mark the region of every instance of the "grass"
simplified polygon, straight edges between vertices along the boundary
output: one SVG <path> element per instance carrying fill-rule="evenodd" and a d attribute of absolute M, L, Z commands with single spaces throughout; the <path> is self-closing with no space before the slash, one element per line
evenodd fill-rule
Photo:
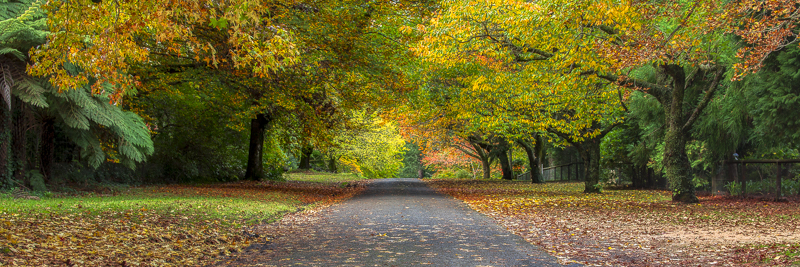
<path fill-rule="evenodd" d="M 328 183 L 338 183 L 349 182 L 368 179 L 352 173 L 337 173 L 319 172 L 312 170 L 308 170 L 300 171 L 298 170 L 284 174 L 285 178 L 290 181 L 303 181 L 307 182 Z"/>
<path fill-rule="evenodd" d="M 46 197 L 41 200 L 12 199 L 8 193 L 0 195 L 0 266 L 18 265 L 29 266 L 60 265 L 115 265 L 166 266 L 208 265 L 222 256 L 238 251 L 254 242 L 265 242 L 267 237 L 249 235 L 243 232 L 248 226 L 278 219 L 281 215 L 307 206 L 337 201 L 356 193 L 359 188 L 342 188 L 335 184 L 291 182 L 244 182 L 210 185 L 176 185 L 133 188 L 115 195 L 93 195 L 62 197 Z M 124 246 L 124 251 L 117 249 Z"/>
<path fill-rule="evenodd" d="M 191 215 L 194 219 L 209 220 L 221 220 L 243 224 L 254 223 L 260 221 L 264 218 L 270 218 L 282 213 L 295 210 L 300 203 L 294 195 L 277 193 L 246 195 L 239 197 L 226 197 L 196 196 L 186 193 L 171 193 L 157 192 L 165 188 L 151 187 L 136 188 L 115 196 L 96 196 L 53 198 L 45 198 L 40 201 L 18 200 L 7 198 L 0 199 L 0 214 L 24 214 L 28 216 L 41 216 L 78 213 L 88 216 L 96 216 L 107 212 L 122 213 L 133 210 L 151 211 L 160 214 L 169 214 L 175 216 Z"/>

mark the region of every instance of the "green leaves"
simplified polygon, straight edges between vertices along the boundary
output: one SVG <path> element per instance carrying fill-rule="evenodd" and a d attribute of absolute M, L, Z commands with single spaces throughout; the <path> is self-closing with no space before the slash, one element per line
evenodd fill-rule
<path fill-rule="evenodd" d="M 209 23 L 208 25 L 214 27 L 218 29 L 223 29 L 227 28 L 228 22 L 228 20 L 223 17 L 224 18 L 215 19 L 217 18 L 210 18 Z"/>

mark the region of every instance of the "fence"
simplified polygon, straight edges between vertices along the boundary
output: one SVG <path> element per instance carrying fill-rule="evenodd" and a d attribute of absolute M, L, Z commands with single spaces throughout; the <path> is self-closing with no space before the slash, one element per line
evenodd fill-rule
<path fill-rule="evenodd" d="M 718 195 L 727 195 L 757 197 L 765 197 L 777 199 L 788 196 L 795 196 L 800 195 L 800 164 L 800 159 L 782 159 L 778 160 L 745 160 L 723 161 L 721 170 L 712 180 L 712 193 Z"/>
<path fill-rule="evenodd" d="M 585 170 L 582 162 L 575 162 L 571 163 L 555 166 L 544 168 L 542 170 L 542 182 L 561 181 L 582 181 Z M 517 180 L 531 180 L 530 173 L 531 172 L 527 172 L 517 176 Z"/>

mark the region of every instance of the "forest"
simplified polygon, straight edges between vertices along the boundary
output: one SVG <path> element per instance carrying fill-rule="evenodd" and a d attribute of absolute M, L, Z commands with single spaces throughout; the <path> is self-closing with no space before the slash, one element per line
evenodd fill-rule
<path fill-rule="evenodd" d="M 699 196 L 717 195 L 761 197 L 794 202 L 800 193 L 800 51 L 800 0 L 706 0 L 658 1 L 636 0 L 457 0 L 356 1 L 352 0 L 148 0 L 128 1 L 106 0 L 0 0 L 0 191 L 4 195 L 33 199 L 90 194 L 114 195 L 132 188 L 143 188 L 159 208 L 161 194 L 227 197 L 236 192 L 254 193 L 241 204 L 243 215 L 277 216 L 303 203 L 340 200 L 355 193 L 352 180 L 400 177 L 485 181 L 524 180 L 534 185 L 560 181 L 582 181 L 579 191 L 594 199 L 611 188 L 666 190 L 672 203 L 699 203 Z M 333 177 L 334 184 L 288 184 L 283 181 L 318 175 Z M 292 201 L 284 206 L 251 206 L 261 198 Z M 485 204 L 489 196 L 457 193 L 456 197 Z M 283 197 L 257 192 L 274 185 Z M 228 216 L 229 211 L 207 210 L 204 216 Z M 140 214 L 161 211 L 142 208 Z M 0 253 L 13 247 L 0 245 Z"/>
<path fill-rule="evenodd" d="M 249 1 L 233 4 L 187 0 L 125 4 L 114 1 L 55 2 L 4 0 L 1 11 L 2 100 L 2 187 L 45 191 L 68 187 L 281 179 L 284 172 L 298 169 L 354 173 L 368 178 L 425 176 L 514 179 L 523 172 L 534 182 L 541 182 L 544 167 L 579 162 L 586 193 L 598 192 L 609 180 L 671 190 L 676 201 L 697 202 L 695 191 L 710 191 L 711 181 L 733 165 L 723 163 L 735 160 L 797 159 L 799 134 L 794 106 L 798 100 L 797 4 L 784 1 L 548 1 L 541 3 L 493 1 L 402 1 L 394 3 L 335 1 L 292 2 Z M 787 162 L 787 186 L 797 184 L 795 167 Z"/>

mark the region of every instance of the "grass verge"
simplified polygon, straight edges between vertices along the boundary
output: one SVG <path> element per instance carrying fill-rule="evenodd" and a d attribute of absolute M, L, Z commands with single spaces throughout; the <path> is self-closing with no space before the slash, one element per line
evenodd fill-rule
<path fill-rule="evenodd" d="M 266 242 L 266 238 L 249 234 L 243 230 L 249 226 L 278 219 L 281 215 L 304 207 L 335 202 L 353 195 L 358 191 L 357 187 L 343 188 L 334 184 L 298 182 L 239 182 L 224 184 L 195 186 L 177 185 L 134 188 L 117 195 L 94 195 L 75 197 L 56 197 L 33 200 L 13 199 L 7 194 L 0 198 L 0 266 L 34 266 L 63 265 L 74 266 L 107 265 L 168 266 L 207 265 L 225 255 L 239 251 L 254 242 Z"/>
<path fill-rule="evenodd" d="M 284 175 L 285 178 L 290 181 L 303 181 L 307 182 L 328 183 L 347 183 L 355 181 L 364 180 L 369 179 L 360 176 L 356 174 L 348 173 L 337 173 L 319 172 L 312 170 L 296 170 L 285 174 Z"/>
<path fill-rule="evenodd" d="M 511 231 L 540 246 L 564 263 L 573 262 L 594 266 L 701 266 L 727 265 L 782 266 L 800 263 L 797 250 L 800 239 L 800 205 L 796 202 L 767 202 L 756 200 L 716 197 L 701 197 L 700 204 L 682 204 L 670 202 L 670 192 L 647 190 L 606 190 L 601 194 L 583 194 L 583 183 L 557 183 L 535 184 L 513 181 L 436 180 L 428 182 L 440 191 L 464 201 L 474 209 L 491 217 Z"/>

